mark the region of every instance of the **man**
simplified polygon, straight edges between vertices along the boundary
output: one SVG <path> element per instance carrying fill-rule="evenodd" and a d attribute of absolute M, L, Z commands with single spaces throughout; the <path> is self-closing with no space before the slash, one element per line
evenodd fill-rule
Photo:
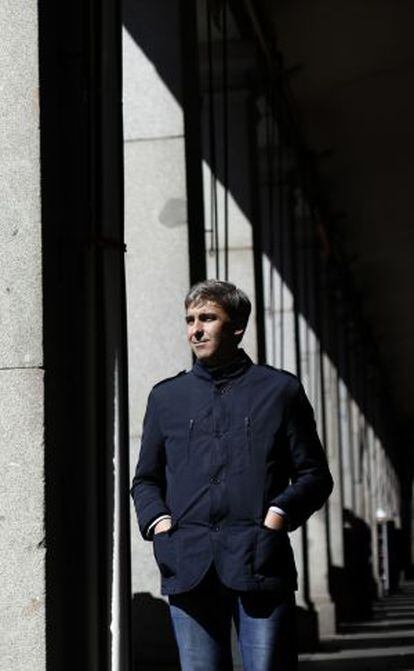
<path fill-rule="evenodd" d="M 263 365 L 255 365 L 238 345 L 245 331 L 251 308 L 249 298 L 231 283 L 209 280 L 193 286 L 185 300 L 188 342 L 197 359 L 192 369 L 155 385 L 150 394 L 144 423 L 141 450 L 131 490 L 143 538 L 153 540 L 155 557 L 161 572 L 162 593 L 169 595 L 170 609 L 183 671 L 212 671 L 232 669 L 230 635 L 232 618 L 235 622 L 244 671 L 291 671 L 296 668 L 296 653 L 294 641 L 294 591 L 297 587 L 295 566 L 287 532 L 300 526 L 316 510 L 322 506 L 332 489 L 332 481 L 321 444 L 317 435 L 312 410 L 298 379 L 289 373 Z"/>

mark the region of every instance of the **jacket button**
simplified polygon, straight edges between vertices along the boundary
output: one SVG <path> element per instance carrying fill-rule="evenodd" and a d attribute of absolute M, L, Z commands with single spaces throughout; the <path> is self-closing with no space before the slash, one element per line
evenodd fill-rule
<path fill-rule="evenodd" d="M 214 531 L 217 532 L 220 530 L 220 526 L 219 525 L 215 525 L 213 528 Z"/>
<path fill-rule="evenodd" d="M 211 477 L 210 479 L 210 483 L 217 485 L 220 484 L 220 479 L 215 477 Z"/>

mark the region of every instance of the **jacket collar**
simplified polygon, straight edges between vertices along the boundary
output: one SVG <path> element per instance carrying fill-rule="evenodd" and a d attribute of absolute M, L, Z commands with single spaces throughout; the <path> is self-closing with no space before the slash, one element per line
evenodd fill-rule
<path fill-rule="evenodd" d="M 210 367 L 198 360 L 193 365 L 192 371 L 196 376 L 213 382 L 217 384 L 219 383 L 226 382 L 239 377 L 249 369 L 253 362 L 243 349 L 237 349 L 237 356 L 231 361 L 223 366 L 215 367 Z"/>

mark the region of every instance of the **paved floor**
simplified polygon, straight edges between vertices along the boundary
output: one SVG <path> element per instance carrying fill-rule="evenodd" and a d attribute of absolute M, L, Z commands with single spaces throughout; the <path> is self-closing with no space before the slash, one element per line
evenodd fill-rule
<path fill-rule="evenodd" d="M 322 641 L 319 651 L 311 654 L 304 654 L 300 656 L 299 671 L 339 671 L 351 669 L 355 671 L 385 671 L 389 669 L 404 671 L 414 671 L 414 583 L 405 583 L 398 594 L 391 595 L 378 602 L 374 608 L 374 616 L 372 620 L 350 624 L 342 626 L 339 634 Z"/>

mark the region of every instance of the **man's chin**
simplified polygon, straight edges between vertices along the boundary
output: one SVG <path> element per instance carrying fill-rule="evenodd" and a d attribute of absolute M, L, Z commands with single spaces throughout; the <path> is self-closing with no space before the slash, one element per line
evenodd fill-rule
<path fill-rule="evenodd" d="M 198 349 L 193 350 L 193 351 L 195 355 L 198 360 L 207 361 L 212 357 L 211 353 L 203 351 L 199 349 Z"/>
<path fill-rule="evenodd" d="M 211 352 L 211 351 L 208 347 L 204 346 L 194 346 L 192 349 L 194 354 L 198 360 L 204 361 L 208 362 L 213 356 L 214 359 L 214 352 Z"/>

